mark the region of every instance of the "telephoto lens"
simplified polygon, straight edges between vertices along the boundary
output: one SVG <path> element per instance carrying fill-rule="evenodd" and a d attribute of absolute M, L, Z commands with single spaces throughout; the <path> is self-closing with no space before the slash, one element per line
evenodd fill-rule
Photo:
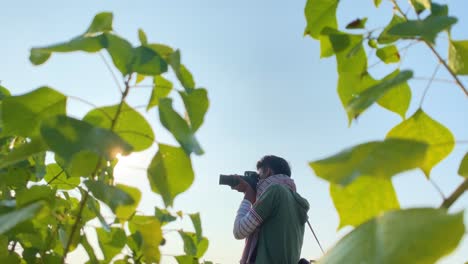
<path fill-rule="evenodd" d="M 259 174 L 258 176 L 257 172 L 251 171 L 245 171 L 244 176 L 240 177 L 247 182 L 252 188 L 254 190 L 256 190 L 256 188 L 259 178 Z M 233 187 L 237 186 L 239 183 L 239 179 L 237 176 L 227 175 L 223 175 L 221 174 L 219 178 L 219 184 L 222 185 L 227 185 Z"/>

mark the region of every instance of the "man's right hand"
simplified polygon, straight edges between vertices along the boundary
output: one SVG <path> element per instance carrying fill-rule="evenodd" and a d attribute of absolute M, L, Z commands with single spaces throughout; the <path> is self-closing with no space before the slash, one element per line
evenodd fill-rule
<path fill-rule="evenodd" d="M 256 198 L 256 190 L 255 190 L 244 180 L 243 180 L 241 176 L 237 175 L 234 176 L 237 176 L 239 180 L 239 184 L 237 186 L 231 187 L 231 188 L 236 190 L 245 194 L 244 199 L 245 199 L 249 200 L 252 204 L 255 202 Z"/>

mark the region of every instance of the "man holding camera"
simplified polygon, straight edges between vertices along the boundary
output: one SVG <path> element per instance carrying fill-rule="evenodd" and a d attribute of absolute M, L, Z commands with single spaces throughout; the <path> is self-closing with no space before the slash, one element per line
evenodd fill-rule
<path fill-rule="evenodd" d="M 289 165 L 283 158 L 270 155 L 262 158 L 257 164 L 259 179 L 255 189 L 239 176 L 239 184 L 232 188 L 244 193 L 244 199 L 241 204 L 234 223 L 234 235 L 236 239 L 247 239 L 240 264 L 246 264 L 254 263 L 261 264 L 295 264 L 299 261 L 303 241 L 304 229 L 307 220 L 308 202 L 297 193 L 294 181 L 290 178 L 291 172 Z"/>

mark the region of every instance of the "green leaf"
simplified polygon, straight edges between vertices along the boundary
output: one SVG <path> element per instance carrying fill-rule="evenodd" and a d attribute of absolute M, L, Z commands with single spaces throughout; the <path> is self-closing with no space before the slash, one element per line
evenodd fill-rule
<path fill-rule="evenodd" d="M 338 229 L 348 225 L 357 226 L 379 215 L 385 211 L 393 209 L 399 209 L 399 204 L 395 190 L 390 179 L 373 177 L 368 177 L 365 176 L 357 178 L 353 183 L 345 187 L 334 184 L 330 184 L 330 193 L 334 204 L 340 217 L 340 223 Z"/>
<path fill-rule="evenodd" d="M 45 201 L 50 204 L 51 203 L 52 203 L 55 197 L 55 191 L 50 188 L 49 186 L 43 185 L 34 185 L 29 188 L 25 188 L 17 191 L 16 196 L 16 203 L 17 207 L 23 207 L 27 205 L 41 200 Z"/>
<path fill-rule="evenodd" d="M 94 197 L 90 196 L 89 196 L 86 203 L 87 206 L 85 208 L 89 209 L 89 212 L 93 213 L 98 219 L 100 222 L 103 229 L 109 232 L 111 228 L 103 216 L 102 216 L 99 203 Z M 84 195 L 86 195 L 86 191 L 84 189 L 80 188 L 79 188 L 83 198 Z M 93 218 L 95 217 L 90 217 Z"/>
<path fill-rule="evenodd" d="M 308 0 L 305 7 L 305 16 L 307 23 L 304 35 L 309 35 L 314 38 L 318 39 L 323 29 L 328 27 L 335 29 L 337 28 L 336 10 L 338 5 L 339 0 Z"/>
<path fill-rule="evenodd" d="M 337 91 L 343 106 L 345 110 L 349 103 L 354 97 L 356 94 L 360 94 L 362 92 L 378 83 L 378 81 L 373 78 L 367 72 L 363 73 L 352 73 L 354 72 L 348 73 L 344 72 L 339 74 L 338 79 L 338 86 Z M 354 117 L 347 111 L 348 118 L 349 124 L 350 124 Z"/>
<path fill-rule="evenodd" d="M 167 145 L 160 144 L 159 149 L 148 168 L 148 176 L 152 191 L 161 195 L 166 206 L 171 206 L 175 197 L 179 194 L 187 190 L 191 185 L 194 179 L 194 174 L 189 156 L 180 148 Z"/>
<path fill-rule="evenodd" d="M 381 98 L 388 92 L 393 88 L 397 87 L 403 84 L 413 76 L 413 73 L 410 71 L 403 71 L 396 74 L 391 74 L 385 78 L 375 85 L 365 90 L 351 99 L 346 107 L 349 116 L 356 118 L 370 106 L 375 102 Z"/>
<path fill-rule="evenodd" d="M 174 216 L 169 212 L 165 209 L 160 209 L 162 208 L 155 207 L 155 217 L 158 219 L 161 224 L 161 226 L 163 226 L 167 223 L 169 223 L 174 221 L 178 218 Z"/>
<path fill-rule="evenodd" d="M 140 74 L 153 76 L 158 75 L 167 71 L 168 67 L 166 61 L 156 52 L 152 49 L 145 46 L 141 46 L 134 49 L 134 59 L 131 67 L 132 71 L 136 72 Z"/>
<path fill-rule="evenodd" d="M 56 116 L 44 122 L 41 127 L 41 133 L 45 141 L 52 151 L 67 161 L 72 161 L 74 155 L 82 151 L 89 151 L 97 154 L 108 160 L 114 159 L 117 154 L 128 155 L 133 148 L 112 131 L 94 126 L 87 122 L 75 119 L 65 116 Z"/>
<path fill-rule="evenodd" d="M 449 56 L 448 63 L 453 72 L 459 75 L 468 75 L 468 40 L 458 41 L 450 40 L 449 45 Z"/>
<path fill-rule="evenodd" d="M 404 18 L 397 15 L 393 15 L 392 19 L 388 25 L 387 25 L 379 36 L 377 40 L 379 44 L 389 44 L 394 42 L 399 39 L 399 37 L 389 34 L 389 30 L 395 26 L 404 22 L 405 22 L 405 19 Z"/>
<path fill-rule="evenodd" d="M 309 164 L 317 176 L 330 182 L 344 186 L 349 184 L 359 177 L 364 176 L 368 176 L 384 178 L 389 178 L 399 173 L 419 167 L 424 160 L 428 146 L 424 143 L 415 140 L 393 139 L 387 139 L 384 141 L 375 141 L 361 144 L 345 150 L 330 157 L 312 162 Z"/>
<path fill-rule="evenodd" d="M 132 72 L 131 66 L 133 61 L 134 55 L 134 51 L 132 45 L 126 40 L 116 35 L 108 33 L 104 33 L 102 40 L 103 46 L 108 52 L 111 57 L 113 62 L 116 67 L 124 76 Z"/>
<path fill-rule="evenodd" d="M 448 7 L 447 5 L 443 5 L 431 2 L 431 15 L 436 16 L 447 16 L 448 14 Z"/>
<path fill-rule="evenodd" d="M 23 144 L 11 150 L 6 156 L 0 155 L 0 169 L 4 168 L 22 161 L 35 154 L 40 153 L 47 150 L 47 147 L 45 143 L 42 139 L 38 139 L 34 138 L 29 143 Z"/>
<path fill-rule="evenodd" d="M 376 54 L 383 62 L 387 64 L 399 62 L 400 60 L 400 55 L 398 50 L 396 46 L 395 45 L 391 45 L 383 48 L 377 49 Z"/>
<path fill-rule="evenodd" d="M 193 152 L 198 155 L 204 154 L 201 147 L 195 137 L 194 133 L 189 126 L 186 120 L 185 120 L 173 109 L 172 104 L 172 99 L 168 98 L 164 98 L 159 101 L 159 114 L 160 120 L 164 127 L 170 131 L 175 138 L 181 145 L 187 154 L 189 154 Z"/>
<path fill-rule="evenodd" d="M 126 235 L 124 230 L 120 228 L 111 228 L 110 232 L 105 230 L 101 228 L 96 228 L 96 231 L 98 239 L 99 245 L 103 253 L 105 260 L 110 261 L 114 258 L 113 257 L 120 253 L 122 249 L 126 243 Z"/>
<path fill-rule="evenodd" d="M 166 45 L 151 43 L 153 44 L 148 44 L 147 46 L 159 54 L 164 60 L 169 61 L 171 56 L 174 52 L 174 50 L 170 47 Z"/>
<path fill-rule="evenodd" d="M 209 106 L 209 101 L 206 89 L 199 88 L 186 92 L 183 91 L 179 92 L 182 98 L 187 111 L 190 122 L 190 127 L 193 132 L 197 131 L 202 124 L 204 120 L 204 118 Z"/>
<path fill-rule="evenodd" d="M 205 253 L 208 247 L 208 240 L 204 237 L 200 240 L 198 240 L 197 236 L 194 232 L 189 232 L 179 231 L 179 233 L 184 243 L 184 251 L 187 255 L 192 256 L 199 258 Z"/>
<path fill-rule="evenodd" d="M 147 45 L 148 43 L 147 37 L 144 31 L 142 31 L 144 30 L 140 28 L 138 31 L 138 36 L 140 41 L 142 45 Z"/>
<path fill-rule="evenodd" d="M 200 215 L 199 213 L 195 213 L 193 214 L 189 214 L 190 217 L 194 226 L 196 232 L 197 242 L 200 242 L 203 236 L 202 232 L 202 228 L 201 224 Z"/>
<path fill-rule="evenodd" d="M 466 178 L 468 178 L 468 153 L 466 153 L 462 161 L 461 162 L 458 172 L 458 174 Z"/>
<path fill-rule="evenodd" d="M 129 205 L 122 205 L 116 208 L 116 217 L 122 222 L 128 221 L 134 214 L 138 206 L 141 199 L 141 193 L 139 189 L 137 188 L 121 184 L 117 184 L 116 187 L 121 190 L 125 192 L 131 197 L 134 202 L 135 203 L 133 203 Z"/>
<path fill-rule="evenodd" d="M 374 0 L 374 3 L 376 7 L 380 7 L 378 6 L 380 5 L 382 0 Z"/>
<path fill-rule="evenodd" d="M 387 134 L 387 138 L 393 138 L 415 140 L 426 143 L 428 146 L 427 152 L 424 161 L 419 166 L 428 178 L 433 165 L 434 166 L 442 160 L 451 152 L 454 147 L 454 138 L 450 130 L 430 117 L 420 108 L 415 114 L 395 127 Z"/>
<path fill-rule="evenodd" d="M 55 164 L 48 164 L 47 167 L 47 172 L 44 178 L 44 179 L 48 184 L 50 186 L 59 189 L 65 190 L 69 190 L 73 189 L 79 185 L 80 183 L 80 178 L 78 177 L 68 177 L 64 170 L 57 164 L 53 163 Z"/>
<path fill-rule="evenodd" d="M 410 2 L 417 14 L 419 14 L 423 12 L 423 11 L 427 9 L 430 10 L 431 8 L 431 0 L 410 0 Z"/>
<path fill-rule="evenodd" d="M 119 116 L 113 127 L 113 131 L 132 146 L 135 151 L 142 151 L 152 146 L 155 137 L 151 126 L 143 116 L 137 111 L 124 102 L 119 110 L 119 105 L 106 106 L 94 109 L 87 113 L 83 119 L 85 121 L 102 128 L 108 129 L 112 129 L 112 121 L 119 111 Z"/>
<path fill-rule="evenodd" d="M 180 256 L 175 256 L 175 258 L 178 264 L 199 264 L 198 258 L 194 257 L 195 256 L 182 255 Z"/>
<path fill-rule="evenodd" d="M 329 37 L 328 38 L 331 44 L 331 48 L 336 55 L 337 65 L 337 70 L 340 75 L 344 73 L 352 73 L 361 74 L 367 71 L 367 57 L 363 45 L 363 39 L 362 35 L 357 35 L 349 34 L 330 29 L 327 29 L 327 31 L 322 33 Z M 327 51 L 326 53 L 331 54 Z"/>
<path fill-rule="evenodd" d="M 173 84 L 168 80 L 163 77 L 158 75 L 153 78 L 153 87 L 150 99 L 148 103 L 147 110 L 146 108 L 147 111 L 154 107 L 158 105 L 160 99 L 168 96 L 171 91 L 173 87 Z"/>
<path fill-rule="evenodd" d="M 358 18 L 351 22 L 346 26 L 346 29 L 364 29 L 365 27 L 365 25 L 368 19 L 366 18 L 361 18 L 363 19 Z"/>
<path fill-rule="evenodd" d="M 34 217 L 39 211 L 43 206 L 43 203 L 39 202 L 36 202 L 20 209 L 15 210 L 11 212 L 3 214 L 0 215 L 0 234 L 2 234 L 13 228 L 17 225 L 21 223 Z"/>
<path fill-rule="evenodd" d="M 137 74 L 135 84 L 138 84 L 143 81 L 146 77 L 145 75 Z"/>
<path fill-rule="evenodd" d="M 429 16 L 423 20 L 409 20 L 405 22 L 396 25 L 391 28 L 388 32 L 389 34 L 403 38 L 414 39 L 420 38 L 431 43 L 435 43 L 435 39 L 438 33 L 449 28 L 458 21 L 455 17 L 443 16 Z"/>
<path fill-rule="evenodd" d="M 463 222 L 463 213 L 459 213 L 455 215 L 449 215 L 446 211 L 438 209 L 410 209 L 399 211 L 389 212 L 358 227 L 342 239 L 317 262 L 321 264 L 338 263 L 378 263 L 382 264 L 399 263 L 434 263 L 440 258 L 446 255 L 456 248 L 462 237 L 465 230 Z"/>
<path fill-rule="evenodd" d="M 113 14 L 109 12 L 101 12 L 96 15 L 93 20 L 86 32 L 87 34 L 96 33 L 107 32 L 112 31 Z"/>
<path fill-rule="evenodd" d="M 406 117 L 406 113 L 409 107 L 411 100 L 411 90 L 407 82 L 403 82 L 395 86 L 385 93 L 377 102 L 381 106 L 387 109 L 400 115 L 404 120 Z M 387 80 L 396 77 L 401 73 L 398 69 L 393 72 L 383 80 Z"/>
<path fill-rule="evenodd" d="M 104 37 L 101 35 L 97 36 L 89 37 L 79 36 L 74 38 L 69 41 L 44 47 L 36 48 L 32 48 L 29 59 L 34 65 L 38 65 L 42 64 L 48 60 L 53 52 L 65 52 L 82 51 L 92 53 L 96 52 L 104 48 Z"/>
<path fill-rule="evenodd" d="M 377 43 L 375 39 L 369 39 L 368 42 L 368 46 L 374 49 L 377 49 L 378 47 Z"/>
<path fill-rule="evenodd" d="M 7 97 L 10 96 L 11 96 L 11 94 L 9 90 L 3 86 L 0 85 L 0 100 L 2 100 Z"/>
<path fill-rule="evenodd" d="M 17 135 L 27 137 L 39 135 L 39 128 L 42 121 L 49 117 L 61 114 L 65 114 L 66 110 L 66 101 L 67 99 L 63 94 L 48 87 L 41 87 L 33 91 L 23 95 L 6 97 L 2 102 L 2 108 L 3 134 L 8 135 Z"/>
<path fill-rule="evenodd" d="M 80 242 L 87 253 L 89 257 L 89 264 L 99 264 L 99 262 L 94 252 L 94 250 L 90 244 L 87 238 L 86 233 L 84 233 Z"/>
<path fill-rule="evenodd" d="M 176 75 L 181 84 L 185 89 L 187 91 L 195 88 L 195 83 L 192 75 L 184 65 L 180 63 L 181 57 L 180 52 L 181 51 L 177 50 L 171 54 L 169 58 L 169 63 Z"/>
<path fill-rule="evenodd" d="M 141 237 L 141 245 L 140 249 L 142 250 L 144 258 L 146 263 L 159 263 L 160 257 L 159 245 L 163 239 L 162 235 L 161 226 L 159 222 L 156 218 L 147 216 L 134 216 L 129 223 L 129 228 L 132 233 L 139 233 Z"/>
<path fill-rule="evenodd" d="M 100 181 L 88 180 L 84 182 L 89 191 L 98 199 L 108 205 L 112 210 L 115 213 L 118 207 L 128 205 L 133 205 L 135 202 L 131 196 L 126 192 L 119 188 L 111 185 L 108 185 Z"/>

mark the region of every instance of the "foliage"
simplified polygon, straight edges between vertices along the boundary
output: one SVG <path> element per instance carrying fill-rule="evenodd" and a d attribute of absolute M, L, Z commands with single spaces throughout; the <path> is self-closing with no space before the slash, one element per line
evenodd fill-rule
<path fill-rule="evenodd" d="M 428 0 L 409 0 L 413 13 L 403 13 L 397 0 L 391 0 L 394 12 L 393 17 L 389 23 L 377 29 L 366 29 L 368 18 L 358 18 L 348 23 L 346 29 L 352 33 L 338 27 L 336 15 L 340 0 L 308 0 L 305 9 L 306 25 L 305 33 L 320 42 L 321 57 L 335 57 L 338 71 L 338 94 L 349 119 L 349 124 L 363 115 L 368 108 L 376 104 L 400 116 L 402 121 L 388 132 L 385 140 L 362 143 L 331 156 L 309 163 L 316 175 L 330 183 L 330 193 L 340 218 L 340 228 L 348 225 L 356 228 L 342 239 L 320 259 L 318 263 L 433 263 L 455 249 L 465 234 L 462 213 L 451 214 L 446 211 L 468 188 L 467 170 L 468 154 L 463 157 L 458 173 L 465 178 L 463 182 L 449 197 L 445 198 L 440 208 L 425 208 L 401 209 L 391 179 L 402 172 L 419 168 L 430 181 L 431 169 L 448 156 L 453 150 L 456 140 L 449 129 L 426 113 L 421 106 L 424 96 L 418 109 L 406 119 L 408 108 L 411 101 L 411 91 L 408 82 L 413 76 L 413 70 L 400 70 L 401 51 L 416 43 L 422 43 L 428 47 L 440 63 L 435 67 L 443 66 L 454 79 L 455 83 L 467 97 L 468 93 L 466 86 L 460 81 L 459 76 L 468 74 L 468 40 L 453 40 L 450 31 L 457 21 L 455 17 L 449 16 L 448 7 Z M 387 75 L 381 81 L 374 78 L 368 65 L 368 53 L 373 53 L 386 65 Z M 448 62 L 442 59 L 435 42 L 436 38 L 442 33 L 448 33 Z M 374 0 L 375 7 L 380 7 L 381 0 Z M 433 80 L 434 76 L 429 81 L 428 88 Z"/>
<path fill-rule="evenodd" d="M 96 15 L 91 24 L 84 33 L 65 42 L 44 47 L 31 49 L 30 60 L 34 65 L 44 64 L 55 53 L 82 51 L 90 53 L 106 51 L 122 77 L 120 102 L 114 105 L 97 107 L 91 110 L 81 119 L 69 116 L 66 105 L 69 98 L 58 90 L 48 87 L 41 87 L 22 95 L 11 95 L 7 88 L 0 86 L 0 215 L 0 259 L 13 263 L 64 263 L 68 254 L 81 245 L 89 255 L 89 263 L 159 263 L 161 258 L 159 246 L 165 243 L 162 226 L 167 223 L 183 217 L 183 213 L 172 214 L 170 209 L 175 198 L 190 187 L 194 178 L 191 160 L 191 153 L 199 155 L 204 153 L 194 135 L 202 124 L 209 105 L 207 91 L 203 88 L 197 88 L 192 75 L 182 63 L 180 52 L 164 44 L 150 43 L 141 28 L 138 33 L 141 44 L 136 47 L 113 31 L 113 14 L 104 12 Z M 152 189 L 163 198 L 166 208 L 156 208 L 153 215 L 143 215 L 136 210 L 141 199 L 141 193 L 137 188 L 114 183 L 114 169 L 119 157 L 148 149 L 156 143 L 159 148 L 146 172 Z M 126 102 L 126 98 L 144 78 L 152 78 L 152 94 L 147 104 L 147 110 L 158 106 L 161 122 L 181 145 L 172 146 L 156 141 L 154 131 L 144 116 Z M 208 240 L 202 236 L 200 214 L 189 214 L 196 233 L 180 230 L 186 255 L 176 257 L 177 261 L 189 259 L 196 264 L 208 248 Z M 171 106 L 173 89 L 184 103 L 185 115 L 180 114 Z M 163 76 L 171 69 L 184 89 L 180 90 Z M 88 237 L 92 232 L 96 233 L 100 245 L 90 246 Z M 104 259 L 98 259 L 95 254 L 96 246 L 102 251 Z M 90 227 L 89 222 L 98 219 L 102 227 Z M 105 208 L 109 208 L 114 214 L 104 217 Z"/>

